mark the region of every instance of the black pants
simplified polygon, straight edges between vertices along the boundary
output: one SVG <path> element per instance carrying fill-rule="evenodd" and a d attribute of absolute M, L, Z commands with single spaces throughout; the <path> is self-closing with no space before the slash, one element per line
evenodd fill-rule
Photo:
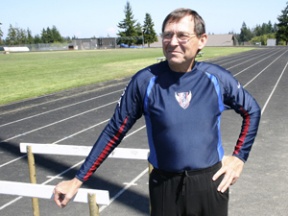
<path fill-rule="evenodd" d="M 228 205 L 229 193 L 228 189 L 225 193 L 218 192 L 217 188 L 221 181 L 223 176 L 220 177 L 214 182 L 211 177 L 221 168 L 221 163 L 217 163 L 216 165 L 206 169 L 194 171 L 186 171 L 182 173 L 174 173 L 164 172 L 160 170 L 154 169 L 151 173 L 149 181 L 149 186 L 151 210 L 151 216 L 228 216 Z"/>

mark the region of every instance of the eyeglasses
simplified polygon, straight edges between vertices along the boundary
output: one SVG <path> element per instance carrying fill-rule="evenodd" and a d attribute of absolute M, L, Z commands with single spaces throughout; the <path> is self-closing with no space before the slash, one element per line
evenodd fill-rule
<path fill-rule="evenodd" d="M 192 37 L 196 36 L 197 35 L 186 32 L 175 32 L 177 33 L 171 32 L 163 32 L 162 34 L 162 38 L 163 42 L 170 42 L 172 39 L 175 33 L 177 41 L 182 44 L 184 44 L 188 42 Z"/>

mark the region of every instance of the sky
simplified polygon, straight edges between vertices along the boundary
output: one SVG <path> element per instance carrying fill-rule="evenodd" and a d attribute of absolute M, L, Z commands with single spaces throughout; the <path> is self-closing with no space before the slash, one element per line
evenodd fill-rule
<path fill-rule="evenodd" d="M 40 34 L 43 28 L 56 26 L 61 35 L 65 37 L 71 37 L 75 36 L 79 38 L 102 37 L 115 37 L 120 29 L 117 28 L 118 23 L 124 20 L 125 16 L 124 10 L 127 0 L 53 0 L 46 1 L 35 0 L 2 0 L 0 14 L 0 27 L 3 32 L 3 39 L 7 37 L 9 25 L 27 30 L 28 28 L 32 31 L 32 35 Z M 277 17 L 283 13 L 281 11 L 285 9 L 287 0 L 236 0 L 172 0 L 128 0 L 131 6 L 134 18 L 138 22 L 143 25 L 146 13 L 149 13 L 152 19 L 156 33 L 160 34 L 162 22 L 168 13 L 177 8 L 182 7 L 190 8 L 197 11 L 203 18 L 206 24 L 206 30 L 208 34 L 226 34 L 229 32 L 239 33 L 244 21 L 249 29 L 270 21 L 273 24 L 278 22 Z"/>

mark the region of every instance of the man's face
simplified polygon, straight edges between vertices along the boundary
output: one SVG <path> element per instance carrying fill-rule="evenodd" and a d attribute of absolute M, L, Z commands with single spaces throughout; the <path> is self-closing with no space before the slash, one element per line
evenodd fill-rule
<path fill-rule="evenodd" d="M 171 69 L 177 72 L 185 72 L 190 71 L 194 61 L 194 59 L 197 53 L 198 49 L 202 49 L 205 45 L 207 36 L 205 34 L 200 38 L 197 37 L 194 31 L 194 21 L 191 15 L 184 17 L 175 23 L 175 21 L 171 22 L 168 21 L 164 29 L 162 37 L 163 52 L 168 62 Z"/>

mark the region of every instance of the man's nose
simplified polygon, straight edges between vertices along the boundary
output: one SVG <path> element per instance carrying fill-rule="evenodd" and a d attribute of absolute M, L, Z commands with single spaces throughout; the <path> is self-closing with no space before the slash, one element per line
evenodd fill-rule
<path fill-rule="evenodd" d="M 175 44 L 176 45 L 180 44 L 179 43 L 178 39 L 176 34 L 173 34 L 172 38 L 171 36 L 170 44 L 173 45 Z"/>

